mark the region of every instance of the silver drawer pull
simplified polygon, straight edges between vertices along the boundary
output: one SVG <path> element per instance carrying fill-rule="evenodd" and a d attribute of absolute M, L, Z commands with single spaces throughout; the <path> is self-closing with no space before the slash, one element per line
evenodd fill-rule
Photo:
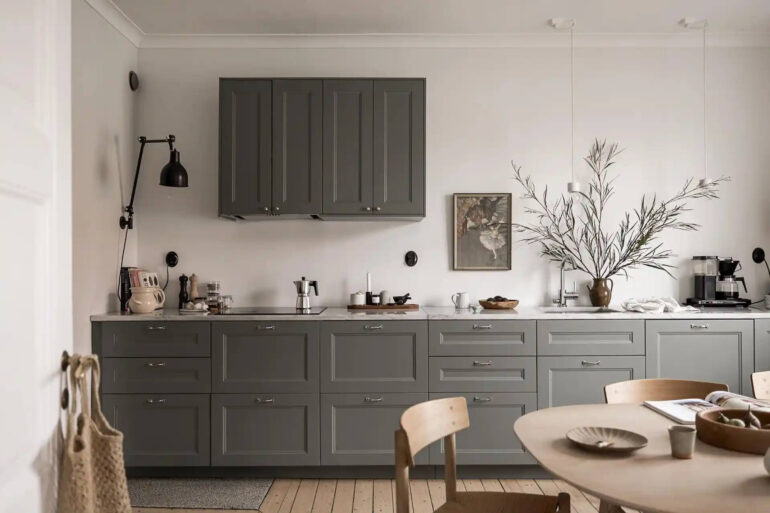
<path fill-rule="evenodd" d="M 364 400 L 365 402 L 374 403 L 382 402 L 383 401 L 383 397 L 381 396 L 377 397 L 365 396 Z"/>
<path fill-rule="evenodd" d="M 709 325 L 707 324 L 690 324 L 690 328 L 693 329 L 709 329 Z"/>
<path fill-rule="evenodd" d="M 148 326 L 147 329 L 150 330 L 154 331 L 155 330 L 165 330 L 166 328 L 166 327 L 161 325 L 159 326 Z"/>
<path fill-rule="evenodd" d="M 150 362 L 145 364 L 148 367 L 154 368 L 155 367 L 164 367 L 168 364 L 165 362 Z"/>
<path fill-rule="evenodd" d="M 473 361 L 473 365 L 476 366 L 492 366 L 492 361 L 481 361 L 475 360 L 477 361 Z"/>
<path fill-rule="evenodd" d="M 383 325 L 381 324 L 377 325 L 366 325 L 365 324 L 364 329 L 369 330 L 379 330 L 383 329 Z"/>
<path fill-rule="evenodd" d="M 598 360 L 594 361 L 586 360 L 582 360 L 581 363 L 582 366 L 596 366 L 600 365 L 601 362 Z"/>
<path fill-rule="evenodd" d="M 256 328 L 259 330 L 275 330 L 277 326 L 273 325 L 260 325 Z"/>
<path fill-rule="evenodd" d="M 258 404 L 269 404 L 274 403 L 274 398 L 266 398 L 264 399 L 260 398 L 256 398 L 255 402 Z"/>
<path fill-rule="evenodd" d="M 166 399 L 147 399 L 146 402 L 148 404 L 162 404 L 166 402 Z"/>
<path fill-rule="evenodd" d="M 486 324 L 482 325 L 478 324 L 474 324 L 473 327 L 473 329 L 479 330 L 483 329 L 484 330 L 492 329 L 494 327 L 490 324 Z"/>
<path fill-rule="evenodd" d="M 492 402 L 493 398 L 488 396 L 486 397 L 484 397 L 474 396 L 473 399 L 474 402 Z"/>

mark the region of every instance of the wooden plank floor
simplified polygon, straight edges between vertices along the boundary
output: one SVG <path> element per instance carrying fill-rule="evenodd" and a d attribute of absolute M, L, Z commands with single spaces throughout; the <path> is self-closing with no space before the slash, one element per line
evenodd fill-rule
<path fill-rule="evenodd" d="M 260 513 L 395 513 L 395 482 L 391 480 L 276 479 L 258 510 L 251 510 Z M 553 480 L 471 479 L 458 481 L 458 491 L 501 491 L 555 495 L 565 491 L 571 495 L 571 513 L 598 513 L 599 500 L 560 480 Z M 412 480 L 410 484 L 411 492 L 411 512 L 416 513 L 431 513 L 445 502 L 444 482 L 440 480 Z M 233 510 L 187 509 L 169 508 L 134 508 L 133 513 L 232 513 Z M 627 509 L 627 513 L 639 513 Z"/>

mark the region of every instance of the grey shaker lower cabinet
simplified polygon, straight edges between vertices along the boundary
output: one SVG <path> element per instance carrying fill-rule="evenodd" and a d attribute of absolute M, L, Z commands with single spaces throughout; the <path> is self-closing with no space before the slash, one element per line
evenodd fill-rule
<path fill-rule="evenodd" d="M 429 350 L 431 356 L 534 356 L 536 352 L 536 321 L 532 320 L 445 320 L 429 321 Z"/>
<path fill-rule="evenodd" d="M 755 319 L 754 323 L 755 329 L 755 337 L 754 341 L 755 345 L 755 372 L 770 370 L 770 320 L 766 319 Z"/>
<path fill-rule="evenodd" d="M 209 358 L 102 358 L 102 371 L 101 388 L 104 393 L 209 393 L 211 388 L 211 363 Z"/>
<path fill-rule="evenodd" d="M 537 409 L 537 395 L 533 393 L 476 393 L 468 394 L 446 393 L 430 393 L 430 400 L 436 399 L 461 396 L 466 397 L 470 420 L 470 428 L 456 434 L 456 452 L 458 464 L 477 465 L 494 465 L 535 464 L 536 462 L 525 450 L 513 431 L 513 424 L 520 417 Z M 430 463 L 434 465 L 444 465 L 443 440 L 430 446 Z"/>
<path fill-rule="evenodd" d="M 646 322 L 646 356 L 647 377 L 701 380 L 727 384 L 732 392 L 751 395 L 751 374 L 754 370 L 754 325 L 752 320 L 726 320 L 698 319 L 696 320 L 654 320 Z"/>
<path fill-rule="evenodd" d="M 124 457 L 126 466 L 208 466 L 210 462 L 210 443 L 209 420 L 210 396 L 206 394 L 103 394 L 102 399 L 104 413 L 110 424 L 124 433 Z"/>
<path fill-rule="evenodd" d="M 537 322 L 537 356 L 586 355 L 645 355 L 645 326 L 643 320 L 546 320 Z"/>
<path fill-rule="evenodd" d="M 223 321 L 212 323 L 212 343 L 213 392 L 224 393 L 318 393 L 319 371 L 319 324 L 311 321 L 280 322 L 266 321 Z"/>
<path fill-rule="evenodd" d="M 533 392 L 537 391 L 536 366 L 536 357 L 477 357 L 465 356 L 463 357 L 430 357 L 429 367 L 430 383 L 430 392 L 474 392 L 478 391 L 495 392 Z"/>
<path fill-rule="evenodd" d="M 645 377 L 645 356 L 559 356 L 557 357 L 537 357 L 538 379 L 537 393 L 539 409 L 576 404 L 596 404 L 605 403 L 604 386 L 617 382 Z"/>
<path fill-rule="evenodd" d="M 354 394 L 321 394 L 322 440 L 321 465 L 392 465 L 394 461 L 394 434 L 399 426 L 400 417 L 407 408 L 428 399 L 428 393 L 358 393 Z M 416 464 L 429 464 L 428 451 L 422 451 L 416 458 Z"/>
<path fill-rule="evenodd" d="M 319 437 L 319 398 L 317 394 L 277 394 L 273 395 L 237 394 L 212 394 L 212 446 L 211 465 L 216 466 L 289 466 L 316 465 L 320 464 Z"/>
<path fill-rule="evenodd" d="M 93 349 L 102 357 L 210 357 L 210 322 L 197 321 L 122 321 L 93 323 L 92 334 L 95 343 Z"/>
<path fill-rule="evenodd" d="M 428 388 L 428 360 L 427 321 L 328 321 L 321 323 L 321 392 L 327 393 L 364 392 L 425 392 Z"/>

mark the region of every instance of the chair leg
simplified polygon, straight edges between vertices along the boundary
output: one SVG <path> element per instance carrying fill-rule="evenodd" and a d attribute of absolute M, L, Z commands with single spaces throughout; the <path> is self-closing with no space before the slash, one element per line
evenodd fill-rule
<path fill-rule="evenodd" d="M 600 500 L 599 513 L 625 513 L 623 509 L 619 506 L 615 504 L 602 499 Z"/>

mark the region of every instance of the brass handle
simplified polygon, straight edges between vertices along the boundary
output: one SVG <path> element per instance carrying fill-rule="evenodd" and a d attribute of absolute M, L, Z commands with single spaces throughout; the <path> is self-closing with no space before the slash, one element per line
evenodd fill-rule
<path fill-rule="evenodd" d="M 164 326 L 148 326 L 147 329 L 150 330 L 164 330 L 167 328 Z"/>
<path fill-rule="evenodd" d="M 709 325 L 707 324 L 690 324 L 690 328 L 693 329 L 709 329 Z"/>
<path fill-rule="evenodd" d="M 491 397 L 484 397 L 474 396 L 473 401 L 476 402 L 490 402 L 494 399 Z"/>
<path fill-rule="evenodd" d="M 148 404 L 162 404 L 166 402 L 166 399 L 147 399 L 146 402 Z"/>
<path fill-rule="evenodd" d="M 473 365 L 476 366 L 492 366 L 492 361 L 473 361 Z"/>
<path fill-rule="evenodd" d="M 376 397 L 365 396 L 365 402 L 374 403 L 382 402 L 383 401 L 383 397 L 382 396 Z"/>
<path fill-rule="evenodd" d="M 586 366 L 596 366 L 600 365 L 601 362 L 599 360 L 595 361 L 583 360 L 581 361 L 581 365 Z"/>
<path fill-rule="evenodd" d="M 165 362 L 158 362 L 156 363 L 150 362 L 145 364 L 147 365 L 145 366 L 153 368 L 156 367 L 164 367 L 168 364 Z"/>
<path fill-rule="evenodd" d="M 266 398 L 264 399 L 260 398 L 256 398 L 255 402 L 258 404 L 269 404 L 274 403 L 274 398 Z"/>
<path fill-rule="evenodd" d="M 259 330 L 275 330 L 277 326 L 273 325 L 269 325 L 263 326 L 261 325 L 256 328 Z"/>
<path fill-rule="evenodd" d="M 485 330 L 492 329 L 493 326 L 490 324 L 481 325 L 479 324 L 474 324 L 473 327 L 473 329 L 483 329 Z"/>
<path fill-rule="evenodd" d="M 364 329 L 369 330 L 379 330 L 383 329 L 383 325 L 381 324 L 377 325 L 366 325 L 365 324 Z"/>

